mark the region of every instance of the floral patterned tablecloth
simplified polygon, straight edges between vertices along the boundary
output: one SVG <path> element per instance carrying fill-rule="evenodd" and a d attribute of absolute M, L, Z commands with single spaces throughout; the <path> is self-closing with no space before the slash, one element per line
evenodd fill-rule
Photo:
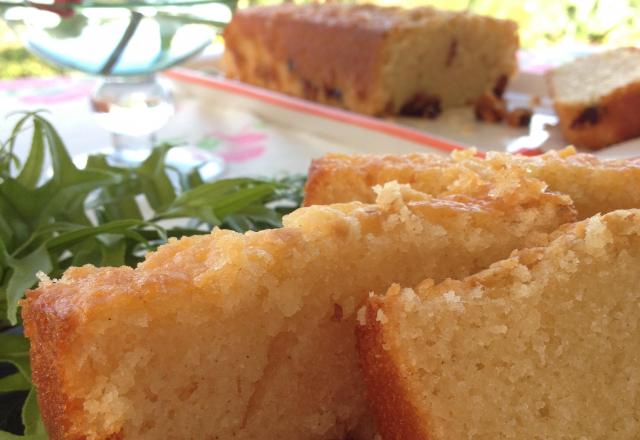
<path fill-rule="evenodd" d="M 158 133 L 158 140 L 183 140 L 202 149 L 214 152 L 224 158 L 227 164 L 225 176 L 273 175 L 283 172 L 305 172 L 311 159 L 331 151 L 350 151 L 348 147 L 316 136 L 274 125 L 248 113 L 200 102 L 195 96 L 182 96 L 178 89 L 176 94 L 177 112 L 171 122 Z M 88 98 L 95 83 L 95 79 L 81 76 L 0 81 L 0 137 L 6 140 L 13 125 L 12 119 L 5 117 L 15 111 L 43 109 L 48 111 L 48 117 L 60 132 L 72 154 L 79 154 L 98 150 L 110 144 L 110 136 L 94 121 L 89 109 Z M 18 154 L 24 157 L 29 141 L 27 137 L 18 142 Z"/>

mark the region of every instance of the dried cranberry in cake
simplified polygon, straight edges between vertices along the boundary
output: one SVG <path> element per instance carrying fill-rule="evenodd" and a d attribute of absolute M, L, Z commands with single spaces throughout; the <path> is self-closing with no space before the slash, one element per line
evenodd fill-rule
<path fill-rule="evenodd" d="M 421 93 L 417 93 L 414 97 L 402 106 L 400 113 L 405 116 L 424 116 L 431 119 L 436 118 L 442 112 L 440 100 L 437 96 L 432 96 Z"/>
<path fill-rule="evenodd" d="M 474 104 L 474 111 L 476 119 L 480 121 L 493 122 L 498 122 L 502 121 L 507 113 L 506 106 L 503 100 L 499 98 L 493 93 L 487 92 L 480 97 Z"/>
<path fill-rule="evenodd" d="M 449 47 L 445 64 L 446 67 L 450 67 L 454 60 L 457 54 L 458 48 L 458 43 L 457 39 L 453 39 L 450 44 Z"/>
<path fill-rule="evenodd" d="M 573 129 L 577 129 L 588 126 L 597 124 L 600 119 L 600 109 L 596 106 L 591 106 L 584 109 L 573 121 L 570 126 Z"/>
<path fill-rule="evenodd" d="M 305 98 L 313 100 L 317 99 L 318 93 L 319 92 L 318 87 L 314 85 L 311 81 L 304 79 L 302 81 L 303 85 L 304 95 Z"/>
<path fill-rule="evenodd" d="M 501 98 L 503 95 L 507 87 L 509 78 L 505 75 L 501 75 L 496 82 L 492 90 L 495 96 Z"/>
<path fill-rule="evenodd" d="M 343 98 L 343 95 L 340 89 L 325 86 L 324 90 L 326 98 L 341 102 Z"/>
<path fill-rule="evenodd" d="M 516 108 L 506 113 L 506 122 L 509 126 L 516 127 L 527 127 L 531 121 L 532 115 L 532 110 L 528 108 Z"/>

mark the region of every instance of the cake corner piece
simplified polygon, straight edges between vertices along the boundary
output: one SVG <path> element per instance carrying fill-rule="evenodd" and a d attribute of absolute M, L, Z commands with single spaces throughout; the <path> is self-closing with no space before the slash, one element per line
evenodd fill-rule
<path fill-rule="evenodd" d="M 580 147 L 596 150 L 636 137 L 640 136 L 640 123 L 636 116 L 640 110 L 640 49 L 633 47 L 624 47 L 584 56 L 554 69 L 547 73 L 546 78 L 564 137 L 568 142 Z"/>
<path fill-rule="evenodd" d="M 499 431 L 509 438 L 557 438 L 561 435 L 624 440 L 640 436 L 640 423 L 634 415 L 639 411 L 636 388 L 627 386 L 640 380 L 636 362 L 640 352 L 640 277 L 635 269 L 640 263 L 640 209 L 616 211 L 602 216 L 598 215 L 568 227 L 547 246 L 517 251 L 509 258 L 493 264 L 490 268 L 461 280 L 449 280 L 438 284 L 428 281 L 414 288 L 392 287 L 385 296 L 369 298 L 366 317 L 360 321 L 358 336 L 365 381 L 381 434 L 390 439 L 410 438 L 418 440 L 463 439 L 471 432 L 479 438 L 491 438 Z M 376 392 L 384 388 L 393 401 L 399 401 L 401 410 L 394 412 Z"/>

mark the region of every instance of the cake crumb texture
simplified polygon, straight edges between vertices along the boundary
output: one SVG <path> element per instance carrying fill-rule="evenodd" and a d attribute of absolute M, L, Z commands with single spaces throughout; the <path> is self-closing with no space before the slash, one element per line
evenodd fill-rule
<path fill-rule="evenodd" d="M 499 187 L 504 188 L 511 179 L 508 174 L 538 179 L 548 186 L 548 190 L 568 195 L 574 201 L 580 220 L 598 213 L 605 213 L 619 209 L 640 208 L 640 193 L 636 190 L 640 185 L 640 159 L 600 159 L 590 154 L 578 153 L 572 147 L 557 151 L 551 151 L 537 157 L 527 157 L 495 152 L 487 153 L 485 158 L 476 157 L 474 149 L 453 152 L 450 157 L 418 153 L 398 155 L 362 155 L 330 154 L 314 160 L 311 165 L 305 191 L 305 206 L 353 201 L 372 202 L 375 196 L 370 187 L 392 181 L 410 185 L 416 190 L 440 197 L 454 193 L 481 194 L 496 182 Z M 502 179 L 503 185 L 497 179 Z"/>
<path fill-rule="evenodd" d="M 428 277 L 438 280 L 469 275 L 509 255 L 513 249 L 547 242 L 548 234 L 576 217 L 569 199 L 545 192 L 541 184 L 525 180 L 509 187 L 519 195 L 454 196 L 440 200 L 395 182 L 378 189 L 379 203 L 365 204 L 359 202 L 301 208 L 284 219 L 284 228 L 243 234 L 216 229 L 210 235 L 181 238 L 161 247 L 136 268 L 97 268 L 90 266 L 69 269 L 59 281 L 45 281 L 22 302 L 25 331 L 30 340 L 34 382 L 37 386 L 43 418 L 51 440 L 154 439 L 368 439 L 372 436 L 358 361 L 355 330 L 357 311 L 371 292 L 384 292 L 393 281 L 411 286 Z"/>
<path fill-rule="evenodd" d="M 394 286 L 383 296 L 369 298 L 362 325 L 358 327 L 360 351 L 369 397 L 376 414 L 380 431 L 385 440 L 410 439 L 449 440 L 466 439 L 549 439 L 626 440 L 640 438 L 640 273 L 640 210 L 620 210 L 575 224 L 547 246 L 517 251 L 509 258 L 465 279 L 423 283 L 413 289 Z M 385 321 L 373 319 L 382 312 Z"/>

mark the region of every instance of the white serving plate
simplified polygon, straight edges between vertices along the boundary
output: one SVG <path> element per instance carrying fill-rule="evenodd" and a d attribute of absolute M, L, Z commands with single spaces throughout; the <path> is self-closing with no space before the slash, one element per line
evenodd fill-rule
<path fill-rule="evenodd" d="M 187 66 L 170 70 L 165 74 L 174 80 L 180 92 L 192 95 L 212 106 L 222 106 L 251 114 L 288 129 L 296 129 L 341 145 L 348 145 L 361 152 L 378 153 L 395 153 L 429 150 L 433 152 L 447 153 L 456 148 L 476 147 L 479 151 L 506 151 L 533 154 L 552 149 L 560 149 L 567 145 L 560 132 L 542 74 L 524 71 L 513 78 L 505 95 L 508 107 L 529 107 L 534 96 L 539 103 L 533 108 L 534 113 L 530 127 L 524 128 L 509 127 L 504 123 L 497 124 L 477 121 L 470 107 L 446 110 L 435 120 L 407 117 L 375 118 L 300 99 L 225 78 L 217 68 L 217 57 L 201 59 Z M 640 138 L 596 151 L 596 155 L 603 157 L 630 157 L 640 155 Z"/>

